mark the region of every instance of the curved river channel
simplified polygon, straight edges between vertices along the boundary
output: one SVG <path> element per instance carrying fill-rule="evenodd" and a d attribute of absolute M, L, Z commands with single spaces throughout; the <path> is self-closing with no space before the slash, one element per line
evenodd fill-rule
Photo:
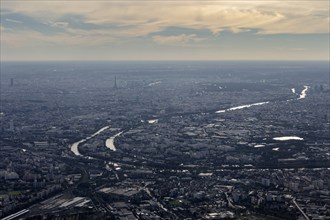
<path fill-rule="evenodd" d="M 89 136 L 79 141 L 72 144 L 71 147 L 71 151 L 77 156 L 85 156 L 80 153 L 78 148 L 80 144 L 81 144 L 93 138 L 106 130 L 110 128 L 110 126 L 106 126 Z M 215 113 L 219 114 L 220 113 L 226 113 L 224 112 L 239 110 L 256 106 L 264 105 L 270 103 L 270 101 L 265 101 L 267 102 L 261 102 L 243 105 L 226 109 L 216 111 Z M 124 132 L 122 131 L 112 136 L 105 141 L 105 146 L 111 150 L 116 152 L 116 148 L 114 142 L 115 138 L 119 136 Z M 298 100 L 306 98 L 307 92 L 310 87 L 305 85 L 298 98 L 294 99 L 286 100 L 289 101 Z M 154 119 L 152 120 L 148 120 L 148 123 L 152 124 L 158 122 L 158 119 Z M 295 89 L 293 87 L 292 92 L 295 92 Z M 284 137 L 283 138 L 282 140 L 287 139 Z M 280 140 L 279 136 L 277 140 Z M 296 137 L 299 138 L 301 137 Z"/>
<path fill-rule="evenodd" d="M 79 144 L 83 143 L 92 138 L 96 136 L 106 130 L 110 128 L 109 126 L 106 126 L 100 129 L 96 132 L 93 134 L 87 137 L 86 138 L 74 143 L 74 144 L 71 145 L 71 151 L 77 156 L 84 156 L 81 154 L 80 153 L 78 148 Z"/>

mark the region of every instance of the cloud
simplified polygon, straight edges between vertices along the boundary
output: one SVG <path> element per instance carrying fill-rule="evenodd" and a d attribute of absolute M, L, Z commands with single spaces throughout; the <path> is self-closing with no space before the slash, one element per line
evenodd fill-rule
<path fill-rule="evenodd" d="M 16 20 L 7 18 L 6 20 L 5 18 L 6 21 L 14 23 L 22 24 L 24 22 Z"/>
<path fill-rule="evenodd" d="M 156 35 L 152 37 L 152 40 L 155 42 L 162 44 L 172 44 L 183 43 L 194 42 L 198 42 L 202 40 L 202 39 L 197 37 L 197 35 L 193 34 L 188 35 L 184 34 L 180 34 L 182 35 L 174 35 L 168 36 Z"/>
<path fill-rule="evenodd" d="M 54 27 L 64 28 L 68 28 L 69 27 L 69 23 L 67 22 L 52 22 L 50 25 Z"/>
<path fill-rule="evenodd" d="M 125 38 L 147 37 L 161 31 L 166 31 L 167 28 L 174 27 L 184 28 L 195 31 L 195 34 L 185 33 L 178 35 L 154 35 L 151 40 L 160 44 L 179 43 L 193 43 L 201 40 L 196 36 L 200 30 L 208 30 L 215 35 L 226 29 L 237 34 L 249 30 L 256 30 L 259 35 L 280 34 L 302 34 L 329 33 L 329 1 L 305 1 L 297 3 L 290 1 L 260 1 L 230 2 L 226 1 L 214 2 L 178 2 L 172 1 L 168 2 L 138 1 L 73 1 L 27 1 L 2 1 L 1 10 L 6 12 L 1 15 L 5 18 L 8 14 L 14 13 L 26 16 L 49 26 L 49 29 L 54 28 L 61 29 L 63 33 L 54 33 L 50 35 L 45 32 L 35 33 L 32 28 L 25 24 L 23 29 L 14 29 L 9 32 L 3 31 L 5 36 L 5 42 L 10 42 L 12 37 L 17 42 L 24 42 L 28 44 L 37 44 L 41 42 L 57 44 L 86 44 L 90 45 L 111 42 Z M 76 22 L 80 22 L 80 27 L 72 25 L 68 19 L 69 16 L 78 18 Z M 82 24 L 89 24 L 98 28 L 89 29 Z M 5 26 L 6 30 L 12 26 Z M 5 20 L 15 22 L 8 18 Z"/>
<path fill-rule="evenodd" d="M 87 35 L 82 33 L 78 34 L 72 35 L 68 33 L 59 33 L 51 35 L 44 34 L 36 31 L 24 30 L 25 31 L 14 32 L 16 33 L 9 32 L 5 34 L 2 34 L 1 43 L 14 48 L 26 47 L 47 46 L 65 45 L 72 46 L 89 46 L 98 45 L 110 42 L 114 41 L 111 37 L 103 35 L 93 34 L 94 35 L 89 34 Z M 1 28 L 2 33 L 4 28 L 2 26 Z"/>
<path fill-rule="evenodd" d="M 160 28 L 164 27 L 173 26 L 184 27 L 196 29 L 205 28 L 217 33 L 224 28 L 231 28 L 234 30 L 238 30 L 242 28 L 252 29 L 260 29 L 262 33 L 266 34 L 277 33 L 317 33 L 322 32 L 328 33 L 329 12 L 328 14 L 329 1 L 313 1 L 294 3 L 290 1 L 269 1 L 230 2 L 205 3 L 191 2 L 157 2 L 147 1 L 113 2 L 97 1 L 93 2 L 81 1 L 71 1 L 67 2 L 59 1 L 27 1 L 23 2 L 11 1 L 4 1 L 3 6 L 5 9 L 31 16 L 37 19 L 46 19 L 54 21 L 66 15 L 74 15 L 79 16 L 87 22 L 95 24 L 109 24 L 114 23 L 122 25 L 133 26 L 142 29 L 146 27 L 152 30 L 151 26 Z"/>
<path fill-rule="evenodd" d="M 300 47 L 280 47 L 275 49 L 278 49 L 276 50 L 289 51 L 299 51 L 297 52 L 302 51 L 306 51 L 307 49 L 308 48 Z"/>

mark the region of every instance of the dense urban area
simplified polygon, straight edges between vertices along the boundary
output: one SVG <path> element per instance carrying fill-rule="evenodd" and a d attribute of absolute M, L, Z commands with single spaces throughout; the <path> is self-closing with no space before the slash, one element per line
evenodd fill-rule
<path fill-rule="evenodd" d="M 330 125 L 329 62 L 159 62 L 148 62 L 40 62 L 7 62 L 1 63 L 0 154 L 0 218 L 8 219 L 206 219 L 330 219 Z"/>

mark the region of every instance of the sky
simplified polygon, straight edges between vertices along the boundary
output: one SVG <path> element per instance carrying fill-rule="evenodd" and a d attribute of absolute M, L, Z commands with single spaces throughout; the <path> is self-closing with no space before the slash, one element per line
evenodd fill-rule
<path fill-rule="evenodd" d="M 329 13 L 329 0 L 300 0 L 296 1 L 282 0 L 237 0 L 227 1 L 221 0 L 215 1 L 159 0 L 105 1 L 71 0 L 67 1 L 61 0 L 1 0 L 1 34 L 0 38 L 1 48 L 0 61 L 82 60 L 329 60 L 329 26 L 330 22 Z"/>

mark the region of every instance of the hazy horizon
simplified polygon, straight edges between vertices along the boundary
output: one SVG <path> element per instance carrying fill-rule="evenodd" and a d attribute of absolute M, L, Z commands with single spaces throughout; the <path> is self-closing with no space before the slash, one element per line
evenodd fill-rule
<path fill-rule="evenodd" d="M 117 59 L 119 60 L 0 60 L 0 62 L 4 63 L 23 62 L 27 62 L 31 63 L 38 62 L 329 62 L 328 58 L 323 60 L 321 59 L 316 60 L 311 59 L 301 60 L 295 59 L 297 60 L 279 60 L 281 59 L 275 60 L 252 60 L 246 59 L 247 60 L 240 59 L 234 60 L 229 60 L 222 59 L 224 60 L 220 60 L 204 59 L 206 60 L 198 59 L 200 60 L 185 59 L 179 60 L 181 59 L 175 60 L 168 59 L 158 60 L 147 59 L 143 60 L 133 59 L 129 60 L 129 59 L 125 60 L 121 60 Z"/>

